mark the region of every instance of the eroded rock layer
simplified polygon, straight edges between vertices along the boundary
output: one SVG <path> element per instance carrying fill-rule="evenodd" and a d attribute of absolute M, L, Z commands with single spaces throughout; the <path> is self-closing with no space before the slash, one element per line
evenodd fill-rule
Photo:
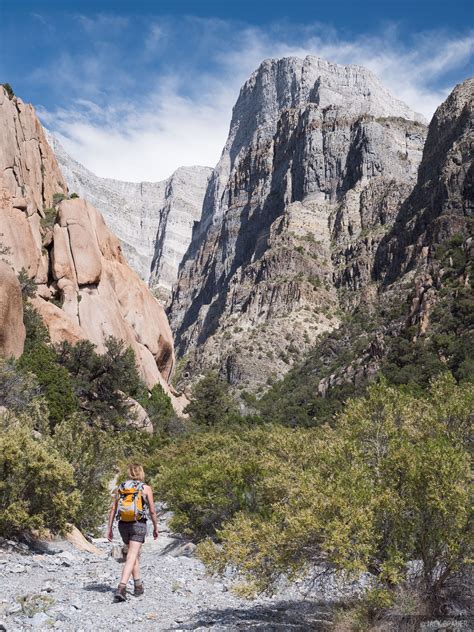
<path fill-rule="evenodd" d="M 244 85 L 235 106 L 227 144 L 207 189 L 202 216 L 182 265 L 170 309 L 170 317 L 179 354 L 186 356 L 188 368 L 194 374 L 216 365 L 232 384 L 254 389 L 283 374 L 312 345 L 320 333 L 338 326 L 344 307 L 370 297 L 373 260 L 380 241 L 393 224 L 400 207 L 414 185 L 427 132 L 422 118 L 389 94 L 372 73 L 358 66 L 340 66 L 313 57 L 266 60 Z"/>

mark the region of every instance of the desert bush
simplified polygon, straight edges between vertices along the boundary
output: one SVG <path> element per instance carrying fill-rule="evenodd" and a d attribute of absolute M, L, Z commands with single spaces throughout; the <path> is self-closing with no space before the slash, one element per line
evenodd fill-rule
<path fill-rule="evenodd" d="M 58 193 L 53 194 L 53 204 L 56 205 L 58 204 L 62 201 L 66 199 L 67 199 L 67 195 L 61 192 L 56 192 Z"/>
<path fill-rule="evenodd" d="M 303 430 L 278 427 L 264 427 L 239 433 L 203 434 L 170 449 L 161 455 L 161 466 L 156 481 L 172 508 L 177 511 L 177 525 L 198 537 L 213 532 L 219 546 L 208 540 L 201 545 L 201 555 L 214 570 L 223 570 L 227 564 L 237 567 L 254 590 L 271 589 L 280 576 L 295 577 L 316 562 L 329 563 L 337 569 L 352 574 L 371 571 L 382 589 L 405 582 L 408 561 L 421 560 L 419 578 L 427 595 L 434 599 L 449 576 L 463 567 L 472 545 L 472 512 L 470 504 L 470 472 L 467 445 L 474 404 L 474 387 L 469 384 L 458 385 L 450 375 L 443 375 L 435 381 L 427 394 L 420 396 L 382 382 L 371 386 L 366 397 L 350 400 L 331 427 Z"/>
<path fill-rule="evenodd" d="M 63 533 L 67 527 L 67 522 L 74 520 L 78 506 L 78 493 L 74 489 L 73 467 L 63 459 L 49 443 L 33 438 L 27 428 L 22 428 L 14 425 L 0 434 L 0 495 L 2 511 L 0 513 L 0 532 L 3 536 L 10 537 L 32 529 L 48 529 L 55 533 Z"/>
<path fill-rule="evenodd" d="M 53 437 L 54 445 L 61 456 L 73 467 L 74 475 L 74 484 L 79 494 L 76 524 L 79 528 L 87 532 L 96 532 L 101 525 L 110 501 L 110 494 L 108 488 L 108 484 L 114 473 L 115 467 L 120 458 L 120 444 L 114 437 L 98 428 L 91 427 L 81 415 L 76 414 L 64 420 L 55 427 Z"/>
<path fill-rule="evenodd" d="M 151 475 L 158 472 L 153 481 L 158 493 L 174 510 L 173 527 L 179 531 L 198 539 L 208 535 L 215 535 L 217 530 L 238 511 L 244 508 L 252 509 L 257 501 L 255 497 L 256 481 L 264 475 L 257 458 L 258 444 L 267 437 L 265 431 L 257 430 L 253 432 L 241 434 L 237 432 L 218 432 L 195 433 L 190 437 L 172 444 L 157 452 L 147 459 L 146 468 Z"/>
<path fill-rule="evenodd" d="M 53 426 L 77 410 L 78 403 L 70 376 L 66 369 L 58 364 L 56 353 L 52 346 L 44 340 L 33 344 L 31 338 L 26 341 L 24 352 L 17 365 L 26 373 L 33 373 L 41 387 L 41 391 L 48 403 L 50 424 Z"/>
<path fill-rule="evenodd" d="M 153 425 L 155 433 L 167 433 L 170 420 L 175 417 L 175 413 L 170 398 L 165 392 L 160 384 L 156 384 L 149 394 L 147 390 L 137 399 L 147 412 Z"/>
<path fill-rule="evenodd" d="M 106 350 L 104 354 L 96 353 L 94 344 L 89 341 L 80 341 L 76 345 L 72 345 L 65 341 L 55 348 L 59 365 L 68 372 L 81 410 L 103 428 L 121 430 L 124 426 L 124 419 L 128 414 L 130 407 L 127 397 L 141 397 L 146 390 L 139 377 L 133 350 L 125 345 L 122 341 L 110 337 L 105 342 Z"/>

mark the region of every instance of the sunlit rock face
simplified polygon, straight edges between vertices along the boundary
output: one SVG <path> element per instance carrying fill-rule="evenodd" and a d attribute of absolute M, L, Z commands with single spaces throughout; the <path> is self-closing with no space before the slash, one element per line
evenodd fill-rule
<path fill-rule="evenodd" d="M 164 309 L 146 285 L 130 267 L 123 256 L 119 241 L 106 224 L 102 215 L 91 203 L 83 199 L 68 199 L 66 184 L 33 108 L 15 97 L 10 98 L 0 86 L 0 243 L 2 254 L 1 276 L 4 291 L 0 301 L 0 320 L 11 329 L 15 326 L 16 344 L 11 335 L 0 336 L 0 354 L 17 357 L 21 354 L 25 334 L 22 321 L 21 291 L 16 276 L 22 269 L 36 283 L 37 289 L 33 303 L 45 322 L 53 344 L 66 340 L 73 343 L 83 339 L 91 340 L 102 353 L 109 335 L 122 340 L 135 351 L 138 369 L 149 388 L 158 382 L 174 397 L 169 385 L 174 363 L 173 339 Z M 182 403 L 173 398 L 177 409 L 182 409 Z"/>
<path fill-rule="evenodd" d="M 207 167 L 180 167 L 166 180 L 159 182 L 126 182 L 97 176 L 71 157 L 56 138 L 49 133 L 48 138 L 53 148 L 62 173 L 70 191 L 89 201 L 102 213 L 109 227 L 120 240 L 127 261 L 143 280 L 159 290 L 163 297 L 170 296 L 172 283 L 176 282 L 178 267 L 190 243 L 193 225 L 201 216 L 203 199 L 212 170 Z"/>
<path fill-rule="evenodd" d="M 379 242 L 392 225 L 400 207 L 414 185 L 426 134 L 424 119 L 391 95 L 371 72 L 359 66 L 339 66 L 314 57 L 265 60 L 243 86 L 233 112 L 228 141 L 207 188 L 201 220 L 194 230 L 192 241 L 182 263 L 169 312 L 179 355 L 186 355 L 188 369 L 193 375 L 216 365 L 232 384 L 253 389 L 261 388 L 269 379 L 280 376 L 310 347 L 321 333 L 338 326 L 342 308 L 359 299 L 370 286 L 373 261 Z"/>

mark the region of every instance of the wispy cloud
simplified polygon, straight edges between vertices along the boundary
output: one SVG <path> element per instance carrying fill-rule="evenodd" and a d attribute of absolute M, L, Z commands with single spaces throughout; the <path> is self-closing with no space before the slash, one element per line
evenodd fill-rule
<path fill-rule="evenodd" d="M 313 24 L 303 28 L 281 23 L 264 29 L 217 20 L 189 18 L 183 27 L 157 21 L 143 29 L 142 43 L 135 53 L 149 59 L 155 55 L 162 62 L 156 67 L 152 64 L 141 69 L 138 77 L 124 56 L 117 40 L 96 45 L 93 53 L 61 54 L 54 67 L 56 75 L 70 90 L 70 100 L 56 109 L 39 109 L 43 120 L 58 135 L 71 155 L 99 175 L 129 180 L 158 180 L 167 177 L 177 166 L 195 164 L 214 165 L 218 159 L 227 135 L 232 108 L 242 83 L 264 58 L 312 54 L 340 63 L 360 64 L 371 69 L 393 94 L 429 118 L 457 80 L 463 79 L 474 55 L 474 32 L 460 36 L 442 32 L 421 34 L 411 44 L 405 41 L 395 27 L 389 27 L 377 35 L 346 38 L 324 25 Z M 107 25 L 124 35 L 131 25 L 120 21 Z M 46 82 L 50 69 L 45 68 L 38 72 Z M 95 25 L 85 21 L 84 30 L 94 29 Z"/>

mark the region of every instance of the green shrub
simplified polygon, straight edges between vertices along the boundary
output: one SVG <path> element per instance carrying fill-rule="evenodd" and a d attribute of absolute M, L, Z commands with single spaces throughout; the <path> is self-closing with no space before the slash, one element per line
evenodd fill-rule
<path fill-rule="evenodd" d="M 218 548 L 209 540 L 201 545 L 201 555 L 214 570 L 221 570 L 228 564 L 235 566 L 255 590 L 270 589 L 282 574 L 294 577 L 316 562 L 327 562 L 348 573 L 374 572 L 381 590 L 405 582 L 407 562 L 421 559 L 423 572 L 418 579 L 433 600 L 451 574 L 460 570 L 471 554 L 473 517 L 470 501 L 471 488 L 468 445 L 474 398 L 474 387 L 469 384 L 457 385 L 453 377 L 444 375 L 433 384 L 429 392 L 421 397 L 383 383 L 372 385 L 366 397 L 349 401 L 333 426 L 306 430 L 277 427 L 266 427 L 235 433 L 197 436 L 164 452 L 156 482 L 176 515 L 176 523 L 199 538 L 208 531 L 220 541 Z"/>
<path fill-rule="evenodd" d="M 37 286 L 34 279 L 29 276 L 25 268 L 22 268 L 18 274 L 18 280 L 20 284 L 22 295 L 24 304 L 28 298 L 32 298 L 36 296 Z"/>
<path fill-rule="evenodd" d="M 46 229 L 52 228 L 55 224 L 58 213 L 56 208 L 47 208 L 43 210 L 44 216 L 40 221 L 42 227 Z"/>
<path fill-rule="evenodd" d="M 110 493 L 108 489 L 108 483 L 113 476 L 115 467 L 120 457 L 120 444 L 113 436 L 97 428 L 92 427 L 79 415 L 74 415 L 55 426 L 53 438 L 54 444 L 60 455 L 73 467 L 74 477 L 74 484 L 78 493 L 77 517 L 75 523 L 81 530 L 96 533 L 103 522 L 107 510 L 110 504 Z"/>
<path fill-rule="evenodd" d="M 244 508 L 255 508 L 257 501 L 254 492 L 256 480 L 262 477 L 263 473 L 256 457 L 259 442 L 266 437 L 264 432 L 259 430 L 243 435 L 239 433 L 197 433 L 188 439 L 175 443 L 156 453 L 147 461 L 146 468 L 151 475 L 158 472 L 153 481 L 157 494 L 173 508 L 174 514 L 172 526 L 179 531 L 198 539 L 207 535 L 214 535 L 219 528 L 238 511 Z"/>
<path fill-rule="evenodd" d="M 74 192 L 70 195 L 70 199 L 78 199 L 79 197 L 80 196 L 76 193 Z"/>
<path fill-rule="evenodd" d="M 67 195 L 61 192 L 60 192 L 53 194 L 53 205 L 57 205 L 58 204 L 62 201 L 66 199 L 67 199 Z"/>
<path fill-rule="evenodd" d="M 148 414 L 153 425 L 155 433 L 160 433 L 167 432 L 168 427 L 168 423 L 175 415 L 175 413 L 170 398 L 165 392 L 160 384 L 156 384 L 152 389 L 150 393 L 146 392 L 138 399 L 139 402 L 144 408 Z"/>
<path fill-rule="evenodd" d="M 55 533 L 63 533 L 67 527 L 67 523 L 74 520 L 78 506 L 78 494 L 74 489 L 73 468 L 47 443 L 32 438 L 27 428 L 13 427 L 0 435 L 0 495 L 2 511 L 0 513 L 0 533 L 7 538 L 32 529 L 48 529 Z"/>
<path fill-rule="evenodd" d="M 81 409 L 104 428 L 124 429 L 123 421 L 130 409 L 130 404 L 127 400 L 128 397 L 141 397 L 146 390 L 139 377 L 133 350 L 128 347 L 121 341 L 109 336 L 105 343 L 106 350 L 104 354 L 96 353 L 94 344 L 89 341 L 81 341 L 74 345 L 64 342 L 57 346 L 55 350 L 60 367 L 69 373 L 75 394 L 79 401 Z"/>
<path fill-rule="evenodd" d="M 1 85 L 3 86 L 10 100 L 11 100 L 15 97 L 14 92 L 10 84 L 8 83 L 2 83 Z"/>
<path fill-rule="evenodd" d="M 19 361 L 18 366 L 26 373 L 32 373 L 36 376 L 42 392 L 47 401 L 50 415 L 50 422 L 52 427 L 77 410 L 78 403 L 70 376 L 67 370 L 59 365 L 55 351 L 46 341 L 42 340 L 33 345 L 30 337 L 25 346 L 25 350 Z M 42 336 L 37 331 L 34 336 Z"/>
<path fill-rule="evenodd" d="M 47 432 L 48 428 L 49 413 L 46 400 L 42 395 L 40 386 L 35 376 L 19 369 L 16 361 L 0 359 L 0 407 L 5 408 L 8 415 L 12 415 L 21 420 L 21 424 L 39 432 Z"/>

